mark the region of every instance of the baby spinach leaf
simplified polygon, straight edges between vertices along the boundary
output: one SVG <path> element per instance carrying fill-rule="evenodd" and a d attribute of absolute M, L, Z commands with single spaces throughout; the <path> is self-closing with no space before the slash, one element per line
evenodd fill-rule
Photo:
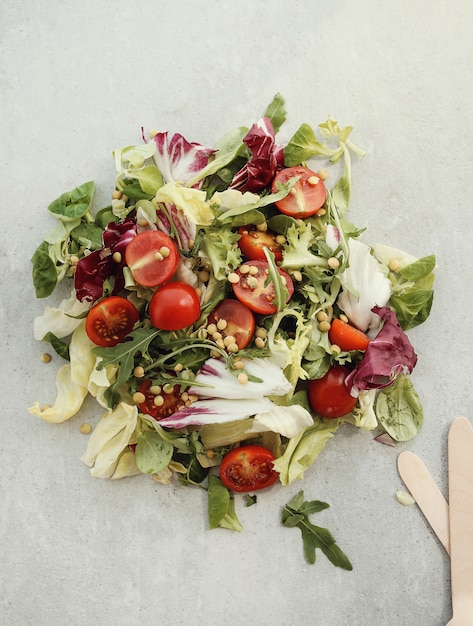
<path fill-rule="evenodd" d="M 137 444 L 135 450 L 136 463 L 141 472 L 146 473 L 156 473 L 164 469 L 170 462 L 174 449 L 172 444 L 162 439 L 158 432 L 149 430 L 144 432 L 139 435 Z"/>
<path fill-rule="evenodd" d="M 219 527 L 241 532 L 242 526 L 236 515 L 235 509 L 234 496 L 223 484 L 219 478 L 215 475 L 211 474 L 208 481 L 208 510 L 209 528 L 214 529 Z"/>
<path fill-rule="evenodd" d="M 49 254 L 49 245 L 47 242 L 43 241 L 32 256 L 31 261 L 33 265 L 32 272 L 32 278 L 37 298 L 45 298 L 52 294 L 57 284 L 57 272 L 55 264 Z"/>
<path fill-rule="evenodd" d="M 332 563 L 334 565 L 343 569 L 351 571 L 353 569 L 351 563 L 343 552 L 338 546 L 329 530 L 312 524 L 309 519 L 309 515 L 325 509 L 329 507 L 327 503 L 319 501 L 305 501 L 303 491 L 299 491 L 289 503 L 284 508 L 282 514 L 282 521 L 283 525 L 291 528 L 296 527 L 300 529 L 302 535 L 304 556 L 310 564 L 314 564 L 316 560 L 316 549 L 319 548 Z"/>
<path fill-rule="evenodd" d="M 413 438 L 418 432 L 422 426 L 423 422 L 423 410 L 421 402 L 409 376 L 405 375 L 401 375 L 391 385 L 380 390 L 377 396 L 375 408 L 377 418 L 379 423 L 394 440 L 399 441 L 407 441 Z"/>
<path fill-rule="evenodd" d="M 49 205 L 48 210 L 59 219 L 65 221 L 75 220 L 84 216 L 90 209 L 95 187 L 94 181 L 90 181 L 81 185 L 70 191 L 63 194 Z"/>

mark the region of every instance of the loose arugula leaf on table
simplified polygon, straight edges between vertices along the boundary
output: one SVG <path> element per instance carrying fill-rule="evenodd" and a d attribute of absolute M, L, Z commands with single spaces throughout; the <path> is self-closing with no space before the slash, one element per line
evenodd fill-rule
<path fill-rule="evenodd" d="M 69 345 L 59 339 L 56 335 L 51 332 L 49 332 L 43 337 L 43 341 L 47 341 L 59 356 L 60 356 L 66 360 L 70 360 L 69 349 Z"/>
<path fill-rule="evenodd" d="M 96 365 L 99 370 L 108 365 L 118 365 L 117 384 L 122 384 L 126 382 L 131 375 L 134 368 L 134 357 L 138 352 L 143 356 L 147 355 L 150 343 L 159 334 L 160 330 L 155 330 L 143 328 L 138 328 L 130 333 L 127 337 L 127 340 L 113 347 L 105 348 L 98 347 L 93 349 L 93 353 L 103 359 Z"/>
<path fill-rule="evenodd" d="M 282 524 L 291 528 L 296 527 L 300 529 L 302 536 L 304 553 L 305 557 L 310 564 L 314 564 L 316 560 L 316 549 L 319 548 L 332 563 L 336 566 L 350 571 L 354 568 L 346 556 L 336 543 L 332 535 L 327 529 L 316 526 L 310 522 L 309 515 L 323 510 L 329 507 L 327 503 L 315 500 L 309 501 L 304 501 L 304 493 L 301 489 L 296 495 L 284 508 L 282 514 Z"/>

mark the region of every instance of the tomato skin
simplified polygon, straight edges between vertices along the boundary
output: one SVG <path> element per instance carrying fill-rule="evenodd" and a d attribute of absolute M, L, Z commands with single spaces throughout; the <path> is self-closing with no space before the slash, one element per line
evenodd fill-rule
<path fill-rule="evenodd" d="M 342 350 L 347 351 L 357 350 L 362 351 L 366 350 L 370 340 L 366 334 L 344 321 L 337 318 L 334 318 L 331 323 L 331 326 L 328 334 L 330 342 L 339 346 Z"/>
<path fill-rule="evenodd" d="M 168 235 L 161 231 L 157 230 L 148 230 L 140 233 L 133 238 L 128 244 L 125 250 L 125 260 L 132 274 L 135 281 L 139 284 L 146 287 L 155 287 L 166 283 L 173 275 L 178 267 L 179 259 L 178 249 L 173 241 Z M 161 252 L 163 249 L 170 252 L 164 257 Z M 161 258 L 157 259 L 156 254 L 161 254 Z"/>
<path fill-rule="evenodd" d="M 185 328 L 194 323 L 198 318 L 200 314 L 200 302 L 196 290 L 188 284 L 180 281 L 174 281 L 166 284 L 158 288 L 153 295 L 149 303 L 149 315 L 152 325 L 157 328 L 163 330 L 180 330 Z"/>
<path fill-rule="evenodd" d="M 274 314 L 278 308 L 273 304 L 274 295 L 274 288 L 271 282 L 265 287 L 265 283 L 268 277 L 268 272 L 269 266 L 267 261 L 255 260 L 243 265 L 257 268 L 257 272 L 253 274 L 251 272 L 242 274 L 241 267 L 235 272 L 239 277 L 239 281 L 232 284 L 233 290 L 236 297 L 251 310 L 256 313 L 264 315 Z M 288 295 L 286 302 L 289 300 L 294 292 L 294 287 L 293 282 L 289 274 L 280 268 L 278 268 L 279 274 L 285 278 Z M 251 286 L 251 282 L 254 278 L 256 282 L 255 287 Z"/>
<path fill-rule="evenodd" d="M 152 384 L 152 380 L 146 378 L 139 388 L 139 392 L 143 393 L 145 397 L 145 401 L 139 404 L 140 412 L 149 415 L 158 421 L 167 417 L 168 417 L 185 406 L 185 402 L 182 400 L 179 385 L 175 385 L 171 393 L 164 393 L 159 394 L 163 399 L 163 404 L 158 406 L 154 401 L 157 396 L 150 391 Z"/>
<path fill-rule="evenodd" d="M 266 247 L 274 254 L 276 263 L 282 261 L 283 255 L 283 246 L 276 241 L 277 234 L 270 230 L 260 231 L 253 225 L 248 226 L 240 227 L 238 231 L 240 238 L 238 241 L 238 245 L 244 256 L 249 260 L 267 260 L 263 249 Z"/>
<path fill-rule="evenodd" d="M 316 214 L 323 205 L 326 199 L 326 189 L 324 183 L 314 171 L 302 166 L 295 166 L 280 170 L 273 179 L 272 188 L 273 193 L 277 193 L 277 183 L 285 183 L 295 176 L 301 176 L 292 188 L 290 193 L 280 200 L 275 202 L 276 206 L 281 213 L 296 218 L 305 218 Z M 317 182 L 314 185 L 312 181 Z"/>
<path fill-rule="evenodd" d="M 207 325 L 216 324 L 220 320 L 226 320 L 227 324 L 226 328 L 218 331 L 222 334 L 223 339 L 228 336 L 233 336 L 237 345 L 240 350 L 246 347 L 251 341 L 254 335 L 255 329 L 255 319 L 251 310 L 237 299 L 228 298 L 220 302 L 210 314 L 207 321 Z"/>
<path fill-rule="evenodd" d="M 357 398 L 351 396 L 349 391 L 345 384 L 345 380 L 350 371 L 347 367 L 340 365 L 333 365 L 322 378 L 309 381 L 308 386 L 308 395 L 309 403 L 313 411 L 325 418 L 336 418 L 341 417 L 351 412 L 357 403 Z"/>
<path fill-rule="evenodd" d="M 112 347 L 122 342 L 131 331 L 136 323 L 139 319 L 139 313 L 134 304 L 125 298 L 118 296 L 110 296 L 98 302 L 90 309 L 85 322 L 85 329 L 89 339 L 98 346 L 103 347 Z"/>
<path fill-rule="evenodd" d="M 230 450 L 224 457 L 220 466 L 220 478 L 223 484 L 229 489 L 236 492 L 246 492 L 259 490 L 270 486 L 277 481 L 279 474 L 273 468 L 274 455 L 267 449 L 262 446 L 256 445 L 245 445 Z"/>

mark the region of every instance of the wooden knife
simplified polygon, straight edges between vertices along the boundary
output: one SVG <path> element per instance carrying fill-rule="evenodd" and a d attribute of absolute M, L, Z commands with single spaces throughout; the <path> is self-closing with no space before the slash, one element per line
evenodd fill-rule
<path fill-rule="evenodd" d="M 453 618 L 447 623 L 451 626 L 473 626 L 473 428 L 466 418 L 461 417 L 454 420 L 449 430 L 448 441 L 449 502 L 451 569 L 451 583 Z"/>

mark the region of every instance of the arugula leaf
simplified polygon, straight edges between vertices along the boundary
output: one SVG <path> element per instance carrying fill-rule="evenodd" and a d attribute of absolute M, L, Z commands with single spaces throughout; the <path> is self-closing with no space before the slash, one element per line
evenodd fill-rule
<path fill-rule="evenodd" d="M 242 530 L 242 526 L 236 515 L 234 497 L 233 493 L 227 489 L 216 475 L 210 474 L 208 481 L 208 516 L 210 529 L 214 529 L 219 527 L 240 532 Z"/>
<path fill-rule="evenodd" d="M 310 564 L 314 564 L 316 560 L 316 549 L 319 548 L 332 563 L 334 565 L 343 569 L 351 571 L 353 568 L 350 562 L 346 556 L 336 543 L 332 535 L 327 529 L 316 526 L 310 522 L 309 515 L 323 510 L 329 507 L 327 503 L 319 501 L 304 501 L 304 493 L 301 489 L 294 497 L 284 508 L 282 514 L 282 521 L 283 525 L 291 528 L 296 527 L 300 529 L 302 535 L 304 555 L 306 559 Z"/>
<path fill-rule="evenodd" d="M 402 375 L 397 377 L 393 383 L 387 387 L 380 389 L 377 396 L 375 408 L 377 418 L 379 423 L 394 440 L 399 441 L 407 441 L 413 438 L 418 432 L 422 426 L 423 422 L 423 408 L 419 397 L 414 388 L 412 381 L 408 375 Z"/>
<path fill-rule="evenodd" d="M 275 256 L 268 248 L 264 247 L 264 253 L 268 262 L 268 282 L 272 282 L 274 287 L 275 295 L 273 302 L 279 312 L 285 308 L 289 293 L 281 275 L 278 270 L 275 261 Z"/>
<path fill-rule="evenodd" d="M 130 333 L 124 342 L 120 343 L 113 347 L 108 347 L 104 348 L 98 347 L 91 351 L 97 356 L 102 357 L 102 359 L 97 365 L 97 369 L 101 370 L 107 365 L 119 365 L 116 381 L 118 385 L 125 383 L 131 375 L 134 368 L 134 358 L 136 354 L 146 355 L 151 341 L 158 335 L 160 331 L 146 328 L 138 328 Z"/>

